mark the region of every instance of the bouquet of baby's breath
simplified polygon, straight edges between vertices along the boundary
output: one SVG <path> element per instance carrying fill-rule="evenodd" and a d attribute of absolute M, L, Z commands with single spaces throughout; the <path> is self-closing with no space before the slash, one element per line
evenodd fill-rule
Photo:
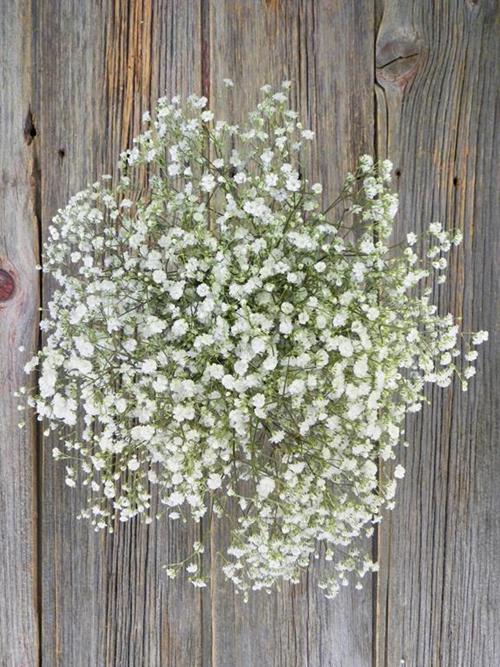
<path fill-rule="evenodd" d="M 214 118 L 203 97 L 160 99 L 153 117 L 144 114 L 145 131 L 121 157 L 119 182 L 106 177 L 75 196 L 55 217 L 46 246 L 44 269 L 59 283 L 41 327 L 45 335 L 45 346 L 27 366 L 28 373 L 38 365 L 38 386 L 29 399 L 47 430 L 61 434 L 54 456 L 65 461 L 68 485 L 88 487 L 88 504 L 80 514 L 100 530 L 137 516 L 152 522 L 151 498 L 154 491 L 170 520 L 200 520 L 208 510 L 231 523 L 231 544 L 223 558 L 223 572 L 246 597 L 250 589 L 269 589 L 282 580 L 295 582 L 322 546 L 331 571 L 321 584 L 329 598 L 353 576 L 360 578 L 375 567 L 368 555 L 359 550 L 357 537 L 371 534 L 383 507 L 392 507 L 397 482 L 378 469 L 378 461 L 394 458 L 405 414 L 421 409 L 426 383 L 448 386 L 457 372 L 465 390 L 474 366 L 456 369 L 462 347 L 469 363 L 478 356 L 470 347 L 487 339 L 486 331 L 471 335 L 467 345 L 450 315 L 440 316 L 430 301 L 432 276 L 442 283 L 448 249 L 461 240 L 434 221 L 429 228 L 427 250 L 422 260 L 413 249 L 418 238 L 411 233 L 398 253 L 388 245 L 398 200 L 389 188 L 392 163 L 362 156 L 334 203 L 323 207 L 321 184 L 307 181 L 303 159 L 314 132 L 304 128 L 288 105 L 287 82 L 278 93 L 265 85 L 262 100 L 243 128 Z M 203 544 L 196 543 L 184 562 L 168 565 L 171 577 L 185 567 L 194 586 L 206 586 L 202 565 Z M 396 464 L 393 477 L 402 478 L 405 470 Z"/>

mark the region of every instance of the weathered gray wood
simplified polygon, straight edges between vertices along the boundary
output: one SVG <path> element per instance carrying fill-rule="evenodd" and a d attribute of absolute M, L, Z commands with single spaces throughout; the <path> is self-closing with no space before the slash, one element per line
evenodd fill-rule
<path fill-rule="evenodd" d="M 52 215 L 72 194 L 102 173 L 112 173 L 119 152 L 139 130 L 140 116 L 162 94 L 200 92 L 200 10 L 198 2 L 180 0 L 156 2 L 85 2 L 75 1 L 36 3 L 38 77 L 37 106 L 41 144 L 41 204 L 44 235 Z M 185 582 L 170 583 L 161 568 L 164 563 L 183 558 L 197 531 L 163 523 L 147 528 L 135 524 L 119 527 L 113 536 L 94 534 L 86 524 L 74 520 L 81 503 L 81 493 L 64 487 L 64 468 L 52 460 L 51 449 L 55 442 L 44 440 L 41 476 L 42 602 L 42 664 L 48 667 L 119 667 L 175 665 L 185 667 L 202 664 L 201 593 Z M 50 297 L 51 284 L 44 284 L 44 302 Z"/>
<path fill-rule="evenodd" d="M 240 121 L 259 99 L 259 88 L 266 83 L 279 86 L 283 79 L 293 80 L 292 101 L 308 125 L 318 133 L 312 160 L 314 177 L 323 181 L 327 197 L 333 197 L 339 190 L 346 172 L 352 168 L 359 153 L 372 151 L 373 131 L 373 26 L 372 3 L 363 1 L 354 3 L 310 2 L 233 2 L 229 0 L 214 0 L 210 5 L 210 104 L 217 114 Z M 212 591 L 212 664 L 217 667 L 290 666 L 366 667 L 372 663 L 372 600 L 370 584 L 364 591 L 346 590 L 333 602 L 325 600 L 317 585 L 320 566 L 315 564 L 297 587 L 289 587 L 271 596 L 256 593 L 246 606 L 219 577 Z M 233 99 L 224 91 L 223 80 L 226 76 L 233 79 L 235 87 Z M 213 551 L 221 547 L 228 536 L 218 529 Z"/>
<path fill-rule="evenodd" d="M 30 111 L 31 95 L 31 55 L 30 40 L 31 12 L 30 1 L 13 0 L 3 4 L 0 16 L 0 88 L 2 92 L 0 120 L 0 448 L 0 662 L 2 666 L 20 665 L 31 667 L 38 665 L 39 651 L 38 634 L 36 504 L 36 430 L 29 410 L 18 411 L 16 406 L 23 402 L 12 395 L 28 381 L 22 367 L 35 351 L 38 325 L 39 279 L 35 266 L 38 262 L 38 227 L 35 210 L 36 154 Z M 26 418 L 28 424 L 24 430 L 18 429 L 18 423 Z"/>
<path fill-rule="evenodd" d="M 374 9 L 371 2 L 336 3 L 325 0 L 189 0 L 66 2 L 7 0 L 2 4 L 0 31 L 2 101 L 0 112 L 0 491 L 0 665 L 44 665 L 48 667 L 115 666 L 236 667 L 271 666 L 397 667 L 403 661 L 413 667 L 491 667 L 500 662 L 500 514 L 499 391 L 498 315 L 500 232 L 498 223 L 498 140 L 493 132 L 499 79 L 498 12 L 494 0 L 453 0 L 449 2 L 378 0 Z M 316 586 L 321 564 L 314 565 L 298 585 L 271 596 L 255 595 L 245 606 L 215 570 L 215 554 L 228 541 L 224 530 L 216 523 L 206 564 L 215 574 L 216 586 L 202 593 L 182 581 L 168 583 L 160 566 L 183 556 L 201 529 L 168 525 L 119 527 L 114 536 L 97 535 L 75 519 L 82 497 L 64 486 L 64 468 L 51 460 L 52 440 L 39 442 L 41 465 L 37 476 L 34 424 L 21 431 L 13 390 L 25 380 L 22 367 L 36 345 L 36 309 L 39 297 L 37 216 L 41 218 L 44 237 L 51 217 L 70 195 L 104 172 L 112 172 L 117 154 L 138 130 L 140 116 L 161 93 L 207 93 L 217 114 L 239 119 L 255 102 L 261 84 L 293 80 L 292 101 L 318 136 L 310 163 L 329 194 L 334 194 L 358 154 L 374 149 L 393 158 L 401 203 L 397 239 L 438 219 L 465 230 L 465 244 L 452 256 L 450 280 L 437 294 L 441 308 L 463 318 L 466 328 L 488 328 L 491 336 L 468 394 L 455 389 L 432 392 L 433 406 L 408 422 L 409 449 L 398 452 L 408 474 L 400 486 L 396 510 L 385 518 L 376 541 L 381 565 L 375 600 L 370 589 L 343 591 L 335 603 L 325 601 Z M 234 78 L 236 89 L 232 103 L 221 88 L 224 76 Z M 46 305 L 53 285 L 43 283 L 43 300 Z M 372 100 L 375 65 L 377 69 L 376 110 Z M 37 494 L 39 523 L 37 556 Z"/>
<path fill-rule="evenodd" d="M 500 496 L 497 485 L 500 478 L 499 423 L 499 275 L 500 228 L 498 224 L 498 137 L 495 133 L 495 107 L 500 79 L 498 15 L 494 2 L 454 1 L 444 3 L 388 0 L 379 8 L 382 19 L 377 38 L 379 151 L 394 158 L 401 204 L 397 235 L 400 240 L 407 230 L 423 230 L 431 221 L 442 220 L 446 225 L 460 227 L 466 236 L 462 248 L 452 255 L 450 281 L 438 292 L 440 308 L 462 318 L 466 329 L 488 328 L 491 339 L 482 351 L 477 374 L 467 394 L 462 394 L 457 384 L 453 389 L 432 392 L 433 404 L 407 423 L 410 448 L 399 453 L 408 473 L 397 494 L 397 507 L 380 529 L 379 548 L 381 567 L 378 595 L 378 666 L 391 667 L 398 665 L 449 667 L 489 667 L 500 662 Z"/>

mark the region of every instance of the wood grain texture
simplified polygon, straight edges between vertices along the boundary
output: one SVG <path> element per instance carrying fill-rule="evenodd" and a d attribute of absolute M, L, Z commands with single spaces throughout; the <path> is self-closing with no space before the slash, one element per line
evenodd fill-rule
<path fill-rule="evenodd" d="M 0 666 L 36 667 L 39 658 L 37 581 L 36 488 L 36 432 L 33 420 L 28 411 L 17 411 L 17 405 L 23 402 L 12 394 L 28 382 L 22 367 L 34 353 L 37 339 L 39 294 L 39 277 L 35 267 L 38 262 L 38 227 L 35 212 L 36 159 L 34 130 L 30 111 L 31 95 L 31 52 L 30 43 L 31 11 L 30 2 L 15 0 L 3 4 L 0 19 L 0 87 L 2 91 L 0 122 L 0 269 L 3 273 L 0 306 L 0 644 Z M 22 431 L 18 427 L 18 423 L 26 418 L 27 426 Z"/>
<path fill-rule="evenodd" d="M 500 67 L 498 52 L 499 12 L 494 0 L 358 0 L 344 3 L 327 0 L 4 0 L 0 14 L 1 91 L 0 118 L 0 444 L 0 667 L 9 667 L 411 667 L 494 667 L 500 663 L 500 451 L 498 447 L 500 417 L 499 224 L 497 107 Z M 462 318 L 466 329 L 489 328 L 491 341 L 483 348 L 477 376 L 465 395 L 457 387 L 432 392 L 433 406 L 408 422 L 407 436 L 412 446 L 397 453 L 408 472 L 398 491 L 396 510 L 385 518 L 374 545 L 382 566 L 375 588 L 345 589 L 333 603 L 324 599 L 316 584 L 324 565 L 316 562 L 299 583 L 270 596 L 255 594 L 246 606 L 216 571 L 216 555 L 227 543 L 228 535 L 218 523 L 187 527 L 160 522 L 148 528 L 133 523 L 118 526 L 115 535 L 97 534 L 75 519 L 83 496 L 64 485 L 64 468 L 52 460 L 53 439 L 40 437 L 31 421 L 22 432 L 13 391 L 26 380 L 21 368 L 37 344 L 37 305 L 49 301 L 53 285 L 45 279 L 41 291 L 37 272 L 39 224 L 45 239 L 51 216 L 77 191 L 103 173 L 114 173 L 117 154 L 139 130 L 141 114 L 162 94 L 206 93 L 216 114 L 239 121 L 254 104 L 263 83 L 279 84 L 284 78 L 293 80 L 292 103 L 317 135 L 310 161 L 313 177 L 324 184 L 326 200 L 333 195 L 360 153 L 375 151 L 394 160 L 396 181 L 401 200 L 397 239 L 438 219 L 464 230 L 465 244 L 452 255 L 450 281 L 435 294 L 441 309 Z M 216 578 L 211 590 L 200 592 L 183 580 L 169 582 L 161 565 L 185 557 L 192 541 L 212 531 L 205 565 Z M 225 76 L 236 82 L 232 101 L 221 85 Z"/>
<path fill-rule="evenodd" d="M 498 517 L 500 510 L 499 395 L 499 316 L 498 312 L 500 228 L 498 224 L 498 196 L 494 183 L 498 176 L 498 135 L 495 131 L 497 93 L 500 80 L 498 13 L 494 2 L 399 2 L 385 0 L 377 37 L 379 152 L 394 158 L 401 201 L 397 239 L 410 230 L 422 231 L 431 221 L 440 220 L 448 227 L 460 227 L 466 235 L 463 246 L 452 254 L 449 281 L 434 295 L 441 309 L 463 319 L 464 330 L 483 328 L 490 330 L 490 342 L 481 350 L 477 376 L 465 395 L 457 384 L 447 390 L 432 390 L 432 406 L 408 421 L 407 437 L 412 446 L 399 455 L 408 472 L 398 492 L 397 507 L 382 526 L 379 537 L 380 561 L 378 635 L 378 665 L 389 667 L 400 665 L 443 667 L 489 667 L 500 662 L 500 528 Z"/>
<path fill-rule="evenodd" d="M 348 170 L 352 169 L 359 154 L 373 151 L 373 28 L 372 3 L 363 1 L 355 3 L 309 2 L 236 2 L 219 0 L 210 3 L 209 15 L 210 33 L 210 103 L 216 113 L 239 122 L 258 100 L 260 87 L 267 83 L 278 87 L 285 78 L 292 81 L 291 99 L 306 124 L 316 131 L 317 138 L 311 159 L 312 175 L 324 184 L 326 199 L 335 197 Z M 321 565 L 316 562 L 297 587 L 287 587 L 274 595 L 255 594 L 246 606 L 219 577 L 212 591 L 212 664 L 218 667 L 251 667 L 255 665 L 295 667 L 328 665 L 334 667 L 358 667 L 371 665 L 372 655 L 372 599 L 370 585 L 363 592 L 348 589 L 333 602 L 327 602 L 317 586 Z M 222 85 L 226 76 L 234 80 L 234 93 L 229 96 Z M 219 530 L 213 549 L 220 549 L 228 537 Z"/>

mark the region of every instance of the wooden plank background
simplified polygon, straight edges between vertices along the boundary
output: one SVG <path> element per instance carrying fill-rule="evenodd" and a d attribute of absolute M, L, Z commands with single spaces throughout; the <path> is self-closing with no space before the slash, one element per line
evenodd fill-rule
<path fill-rule="evenodd" d="M 493 0 L 0 0 L 0 667 L 400 667 L 494 667 L 500 663 L 500 350 L 498 297 L 500 293 L 499 142 L 495 126 L 500 78 L 499 9 Z M 477 377 L 466 395 L 455 388 L 433 394 L 433 405 L 408 423 L 409 448 L 398 453 L 408 472 L 398 491 L 396 510 L 386 517 L 372 545 L 382 567 L 372 587 L 345 591 L 333 602 L 326 601 L 316 587 L 318 572 L 313 567 L 297 585 L 270 596 L 255 595 L 246 606 L 218 576 L 216 587 L 202 593 L 181 581 L 168 583 L 160 566 L 178 557 L 197 536 L 195 528 L 125 525 L 112 536 L 97 535 L 75 519 L 80 497 L 64 485 L 62 467 L 51 460 L 52 441 L 43 438 L 27 414 L 28 428 L 20 432 L 14 391 L 23 381 L 22 367 L 37 345 L 38 307 L 50 298 L 51 283 L 40 284 L 35 267 L 51 216 L 75 192 L 102 173 L 112 172 L 117 154 L 139 129 L 140 116 L 161 94 L 205 93 L 215 112 L 237 120 L 255 103 L 260 85 L 293 80 L 293 103 L 318 136 L 311 167 L 331 195 L 362 151 L 392 157 L 401 201 L 398 236 L 439 219 L 464 230 L 465 243 L 453 257 L 449 281 L 439 296 L 440 306 L 461 317 L 468 328 L 489 328 L 490 341 L 482 352 Z M 224 76 L 235 79 L 237 104 L 226 101 L 220 87 Z M 212 543 L 213 553 L 227 538 L 218 528 Z"/>

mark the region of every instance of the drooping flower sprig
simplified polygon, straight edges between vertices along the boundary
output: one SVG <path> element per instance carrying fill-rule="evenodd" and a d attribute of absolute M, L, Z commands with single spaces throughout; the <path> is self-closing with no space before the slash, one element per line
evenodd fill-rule
<path fill-rule="evenodd" d="M 47 431 L 61 436 L 53 455 L 66 463 L 66 484 L 86 486 L 88 503 L 81 512 L 98 530 L 138 516 L 151 523 L 153 492 L 170 520 L 201 520 L 209 510 L 230 523 L 231 543 L 223 558 L 223 572 L 246 597 L 249 590 L 270 589 L 282 580 L 294 582 L 322 548 L 331 569 L 320 584 L 330 598 L 351 578 L 359 579 L 375 567 L 356 539 L 371 534 L 383 508 L 393 505 L 397 479 L 405 472 L 396 464 L 392 478 L 377 463 L 395 457 L 395 448 L 404 441 L 402 426 L 406 413 L 421 409 L 426 382 L 446 388 L 456 372 L 464 390 L 474 372 L 475 346 L 487 338 L 486 331 L 462 337 L 451 315 L 440 316 L 431 301 L 433 279 L 443 282 L 447 251 L 460 241 L 460 234 L 447 232 L 438 222 L 430 225 L 423 259 L 413 250 L 418 238 L 411 233 L 399 253 L 390 244 L 398 198 L 390 189 L 392 163 L 362 156 L 333 204 L 324 205 L 321 184 L 306 179 L 307 149 L 314 135 L 289 107 L 286 82 L 280 92 L 264 86 L 262 99 L 242 128 L 214 118 L 204 97 L 160 99 L 153 117 L 144 114 L 145 130 L 121 156 L 117 183 L 107 176 L 77 195 L 55 216 L 45 248 L 44 270 L 58 283 L 42 325 L 45 345 L 25 370 L 38 369 L 38 383 L 28 398 Z M 172 578 L 184 567 L 195 586 L 206 585 L 202 564 L 203 543 L 195 543 L 193 553 L 167 570 Z M 463 351 L 467 364 L 457 362 Z"/>

